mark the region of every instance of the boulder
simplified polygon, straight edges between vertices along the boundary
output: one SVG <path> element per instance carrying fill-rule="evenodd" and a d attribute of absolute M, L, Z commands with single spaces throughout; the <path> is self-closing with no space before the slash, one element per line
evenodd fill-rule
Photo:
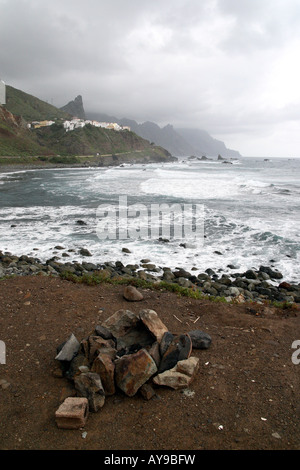
<path fill-rule="evenodd" d="M 140 349 L 137 353 L 123 356 L 115 361 L 116 368 L 115 375 L 116 384 L 126 395 L 131 397 L 135 395 L 139 388 L 149 380 L 151 376 L 157 372 L 156 364 L 150 355 L 145 349 Z"/>
<path fill-rule="evenodd" d="M 134 302 L 143 300 L 144 297 L 143 296 L 134 286 L 126 286 L 124 290 L 123 295 L 126 300 Z"/>
<path fill-rule="evenodd" d="M 152 345 L 154 341 L 153 335 L 149 331 L 142 322 L 139 322 L 136 327 L 130 331 L 125 335 L 117 339 L 116 347 L 119 355 L 122 355 L 138 351 L 140 349 L 145 348 Z"/>
<path fill-rule="evenodd" d="M 103 323 L 102 325 L 110 331 L 115 338 L 118 338 L 123 336 L 131 330 L 135 328 L 140 320 L 138 316 L 129 310 L 125 310 L 121 309 L 116 312 Z"/>
<path fill-rule="evenodd" d="M 153 378 L 153 381 L 156 385 L 165 386 L 175 389 L 175 390 L 187 388 L 194 379 L 199 366 L 199 359 L 195 357 L 191 357 L 188 359 L 180 361 L 176 364 L 174 368 L 165 371 L 159 374 Z"/>
<path fill-rule="evenodd" d="M 89 257 L 93 255 L 89 252 L 90 251 L 84 248 L 82 248 L 79 250 L 79 254 L 82 256 Z"/>
<path fill-rule="evenodd" d="M 104 391 L 106 396 L 113 395 L 115 392 L 115 383 L 114 378 L 115 368 L 114 361 L 115 357 L 108 353 L 101 353 L 101 351 L 94 361 L 92 366 L 91 371 L 99 375 L 103 386 Z"/>
<path fill-rule="evenodd" d="M 187 333 L 190 337 L 192 342 L 192 347 L 196 349 L 207 349 L 210 347 L 211 343 L 211 339 L 210 335 L 200 330 L 194 330 Z"/>
<path fill-rule="evenodd" d="M 148 329 L 152 334 L 157 341 L 160 342 L 163 336 L 167 331 L 168 333 L 168 329 L 160 319 L 158 315 L 154 310 L 148 309 L 144 309 L 139 312 L 139 317 L 143 323 Z"/>
<path fill-rule="evenodd" d="M 189 358 L 191 354 L 192 350 L 192 341 L 188 334 L 183 334 L 174 337 L 172 341 L 168 347 L 161 360 L 158 372 L 161 373 L 167 370 L 172 369 L 176 365 L 178 361 L 184 360 Z"/>

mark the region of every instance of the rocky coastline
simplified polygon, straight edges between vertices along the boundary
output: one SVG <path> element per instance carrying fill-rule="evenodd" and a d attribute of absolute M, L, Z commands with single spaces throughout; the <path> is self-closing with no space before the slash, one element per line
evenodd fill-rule
<path fill-rule="evenodd" d="M 0 252 L 0 279 L 7 277 L 35 275 L 61 277 L 80 282 L 85 278 L 94 277 L 109 282 L 126 282 L 138 285 L 146 284 L 155 287 L 168 287 L 172 290 L 200 297 L 240 303 L 249 302 L 270 302 L 286 304 L 300 303 L 300 283 L 292 284 L 285 281 L 281 273 L 267 266 L 261 266 L 257 269 L 250 269 L 245 272 L 234 272 L 230 274 L 218 273 L 209 268 L 199 274 L 194 274 L 194 267 L 190 272 L 180 267 L 173 269 L 155 265 L 148 259 L 142 259 L 138 263 L 124 265 L 121 261 L 100 263 L 93 263 L 88 260 L 90 254 L 87 249 L 83 248 L 77 253 L 86 260 L 80 262 L 76 261 L 69 261 L 63 262 L 60 257 L 55 256 L 43 262 L 36 257 L 24 255 L 16 256 L 9 252 Z M 62 257 L 68 256 L 62 252 Z"/>
<path fill-rule="evenodd" d="M 146 151 L 135 151 L 117 154 L 82 156 L 76 156 L 66 157 L 66 162 L 62 162 L 64 157 L 51 159 L 50 157 L 41 159 L 38 157 L 23 157 L 28 161 L 19 162 L 17 157 L 7 157 L 7 163 L 0 162 L 0 174 L 3 173 L 18 171 L 37 170 L 45 169 L 92 168 L 110 167 L 121 166 L 125 164 L 141 164 L 162 163 L 175 162 L 179 160 L 163 149 L 157 149 L 154 147 Z"/>

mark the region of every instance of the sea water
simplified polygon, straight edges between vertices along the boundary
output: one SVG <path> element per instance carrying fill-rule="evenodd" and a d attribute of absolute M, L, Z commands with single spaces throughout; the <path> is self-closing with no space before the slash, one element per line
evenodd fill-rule
<path fill-rule="evenodd" d="M 19 256 L 23 254 L 34 256 L 44 261 L 55 256 L 62 262 L 83 260 L 98 263 L 121 261 L 125 264 L 135 264 L 146 258 L 159 267 L 181 267 L 198 274 L 209 268 L 221 273 L 243 272 L 248 269 L 258 269 L 261 265 L 270 266 L 282 272 L 285 280 L 298 283 L 300 278 L 299 254 L 300 250 L 300 159 L 276 158 L 269 159 L 244 157 L 238 160 L 230 159 L 227 164 L 220 160 L 202 160 L 183 157 L 174 163 L 127 164 L 116 167 L 25 170 L 0 174 L 0 250 L 10 252 Z M 191 239 L 170 237 L 159 237 L 148 231 L 149 237 L 117 239 L 99 239 L 97 228 L 99 221 L 99 208 L 120 208 L 120 197 L 129 208 L 137 204 L 150 209 L 155 204 L 201 207 L 203 211 L 194 224 L 203 225 L 203 235 Z M 85 258 L 79 254 L 80 247 L 88 249 L 93 256 Z M 154 221 L 147 220 L 149 230 Z M 131 253 L 124 253 L 121 248 L 127 248 Z M 78 225 L 77 220 L 83 221 L 85 225 Z M 55 249 L 59 244 L 64 250 Z"/>

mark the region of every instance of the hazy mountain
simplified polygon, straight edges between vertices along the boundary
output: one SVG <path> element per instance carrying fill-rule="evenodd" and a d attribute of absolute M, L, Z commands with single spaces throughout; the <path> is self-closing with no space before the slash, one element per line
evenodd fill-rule
<path fill-rule="evenodd" d="M 87 113 L 89 119 L 93 119 L 101 121 L 116 122 L 122 125 L 130 126 L 131 130 L 143 138 L 168 150 L 173 156 L 189 156 L 193 155 L 198 156 L 208 155 L 217 157 L 219 154 L 224 157 L 241 157 L 238 151 L 228 149 L 223 142 L 215 139 L 205 131 L 198 129 L 176 129 L 170 124 L 162 128 L 155 123 L 148 121 L 140 124 L 133 120 L 125 118 L 119 118 L 100 113 Z"/>
<path fill-rule="evenodd" d="M 180 129 L 176 129 L 176 132 L 191 145 L 194 149 L 194 153 L 198 156 L 203 155 L 216 156 L 220 155 L 224 157 L 232 157 L 237 158 L 241 157 L 240 153 L 235 150 L 228 149 L 222 141 L 215 139 L 207 132 L 203 130 L 197 129 L 182 128 Z"/>

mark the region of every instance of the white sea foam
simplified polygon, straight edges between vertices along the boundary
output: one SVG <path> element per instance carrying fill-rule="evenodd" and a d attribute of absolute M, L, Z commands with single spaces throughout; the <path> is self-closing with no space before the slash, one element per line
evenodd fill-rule
<path fill-rule="evenodd" d="M 300 256 L 299 167 L 294 161 L 292 169 L 285 164 L 284 169 L 276 162 L 265 171 L 266 164 L 256 160 L 252 162 L 242 161 L 237 165 L 223 165 L 218 162 L 196 162 L 144 165 L 93 169 L 75 169 L 39 170 L 38 174 L 26 171 L 1 175 L 0 210 L 1 250 L 19 254 L 32 254 L 43 260 L 49 259 L 56 252 L 56 256 L 61 256 L 61 251 L 54 249 L 58 245 L 63 246 L 69 257 L 60 260 L 84 260 L 79 254 L 79 247 L 87 247 L 93 255 L 88 261 L 100 262 L 121 260 L 125 264 L 134 263 L 146 257 L 159 266 L 197 268 L 196 275 L 209 267 L 224 272 L 233 272 L 226 266 L 235 265 L 239 271 L 272 263 L 282 272 L 287 280 L 300 281 Z M 172 240 L 165 244 L 155 239 L 141 240 L 99 241 L 96 234 L 96 212 L 98 205 L 116 203 L 119 195 L 127 195 L 130 203 L 142 201 L 149 206 L 153 203 L 167 203 L 182 202 L 205 203 L 205 234 L 204 245 L 196 240 Z M 128 254 L 121 252 L 124 245 L 133 252 Z M 79 226 L 75 223 L 80 218 L 88 225 Z M 74 253 L 67 251 L 74 248 Z"/>

